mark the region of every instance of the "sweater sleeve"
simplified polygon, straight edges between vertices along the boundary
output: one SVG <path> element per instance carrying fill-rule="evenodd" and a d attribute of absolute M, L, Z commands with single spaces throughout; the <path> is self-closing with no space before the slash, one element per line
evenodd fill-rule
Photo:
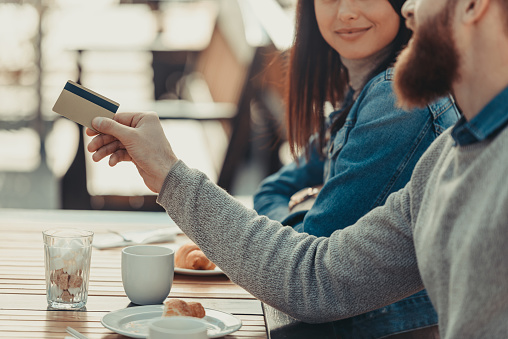
<path fill-rule="evenodd" d="M 376 209 L 361 219 L 353 226 L 334 232 L 330 238 L 312 236 L 305 233 L 298 233 L 292 229 L 246 208 L 198 171 L 190 169 L 180 160 L 168 174 L 157 201 L 179 226 L 204 252 L 216 264 L 236 283 L 262 301 L 287 314 L 306 322 L 327 322 L 367 312 L 415 293 L 423 288 L 417 265 L 412 236 L 409 187 L 389 197 L 386 206 Z"/>

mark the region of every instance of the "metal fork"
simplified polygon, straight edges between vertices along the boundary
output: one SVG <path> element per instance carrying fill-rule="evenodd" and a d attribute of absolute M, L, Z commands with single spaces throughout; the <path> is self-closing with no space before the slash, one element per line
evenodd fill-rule
<path fill-rule="evenodd" d="M 126 242 L 133 242 L 133 240 L 125 237 L 124 235 L 119 232 L 112 230 L 108 230 L 108 232 L 115 234 L 119 236 Z"/>

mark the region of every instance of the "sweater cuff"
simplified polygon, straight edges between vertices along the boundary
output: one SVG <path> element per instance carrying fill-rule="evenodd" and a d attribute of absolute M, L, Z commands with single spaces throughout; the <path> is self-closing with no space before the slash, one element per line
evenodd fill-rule
<path fill-rule="evenodd" d="M 171 168 L 166 177 L 164 181 L 156 201 L 158 204 L 167 210 L 167 208 L 171 199 L 171 194 L 174 190 L 175 186 L 181 181 L 181 179 L 189 169 L 182 160 L 178 160 L 176 164 Z"/>

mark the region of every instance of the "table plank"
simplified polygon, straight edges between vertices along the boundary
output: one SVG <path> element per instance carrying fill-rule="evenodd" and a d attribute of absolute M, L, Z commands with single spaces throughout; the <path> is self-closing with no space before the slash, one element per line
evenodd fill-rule
<path fill-rule="evenodd" d="M 215 309 L 226 312 L 235 314 L 258 315 L 263 315 L 261 304 L 259 300 L 235 299 L 205 298 L 195 295 L 191 298 L 182 297 L 181 299 L 189 301 L 197 301 L 203 304 L 204 307 Z M 2 304 L 1 309 L 20 310 L 45 310 L 47 307 L 46 296 L 42 294 L 41 295 L 21 294 L 2 294 Z M 86 312 L 109 311 L 125 308 L 129 306 L 131 301 L 126 297 L 104 296 L 89 296 L 86 308 Z M 170 293 L 170 298 L 174 297 Z"/>

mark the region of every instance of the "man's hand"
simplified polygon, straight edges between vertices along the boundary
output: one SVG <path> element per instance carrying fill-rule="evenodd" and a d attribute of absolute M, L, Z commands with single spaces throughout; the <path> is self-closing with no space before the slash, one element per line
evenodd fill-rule
<path fill-rule="evenodd" d="M 155 193 L 159 193 L 166 177 L 172 167 L 178 160 L 165 136 L 158 117 L 155 113 L 116 113 L 114 119 L 96 118 L 92 121 L 92 127 L 102 134 L 98 135 L 95 131 L 87 128 L 86 133 L 90 136 L 95 136 L 88 146 L 88 151 L 95 152 L 92 157 L 96 162 L 110 155 L 109 165 L 114 166 L 121 161 L 131 161 L 135 164 L 147 187 Z"/>

